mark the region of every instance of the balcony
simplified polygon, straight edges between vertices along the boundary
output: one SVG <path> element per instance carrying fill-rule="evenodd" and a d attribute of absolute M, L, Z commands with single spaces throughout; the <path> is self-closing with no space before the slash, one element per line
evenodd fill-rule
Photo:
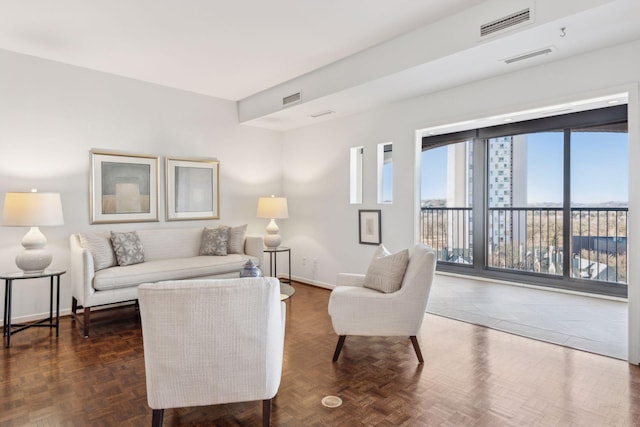
<path fill-rule="evenodd" d="M 627 225 L 628 207 L 576 207 L 571 209 L 571 239 L 567 246 L 564 241 L 563 208 L 547 207 L 507 208 L 489 208 L 487 215 L 487 246 L 485 256 L 487 268 L 512 272 L 519 271 L 531 274 L 555 276 L 627 285 Z M 425 207 L 421 209 L 422 242 L 433 247 L 437 252 L 439 262 L 457 264 L 473 264 L 473 243 L 472 208 Z M 571 257 L 565 262 L 566 252 Z"/>

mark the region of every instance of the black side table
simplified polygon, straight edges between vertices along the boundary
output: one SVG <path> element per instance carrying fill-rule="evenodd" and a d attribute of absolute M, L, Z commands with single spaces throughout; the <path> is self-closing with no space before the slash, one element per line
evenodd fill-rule
<path fill-rule="evenodd" d="M 29 273 L 21 272 L 7 273 L 0 274 L 0 278 L 5 280 L 4 322 L 3 325 L 3 337 L 7 336 L 6 347 L 10 348 L 11 335 L 32 327 L 47 327 L 56 329 L 56 337 L 58 337 L 59 331 L 59 308 L 60 286 L 60 276 L 67 272 L 64 270 L 46 270 L 39 273 Z M 50 278 L 50 313 L 49 317 L 32 323 L 24 324 L 11 324 L 12 290 L 14 280 L 46 278 Z M 54 277 L 56 280 L 56 312 L 55 323 L 53 323 L 53 301 Z M 17 329 L 12 331 L 12 327 Z"/>
<path fill-rule="evenodd" d="M 281 282 L 284 283 L 291 284 L 291 248 L 282 246 L 274 248 L 265 248 L 264 252 L 269 254 L 269 259 L 270 275 L 277 278 L 277 254 L 283 252 L 288 252 L 288 279 L 282 279 Z"/>

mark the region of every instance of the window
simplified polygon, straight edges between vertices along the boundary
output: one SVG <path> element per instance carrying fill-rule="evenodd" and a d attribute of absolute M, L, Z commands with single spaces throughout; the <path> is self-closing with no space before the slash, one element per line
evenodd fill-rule
<path fill-rule="evenodd" d="M 461 169 L 448 170 L 443 185 L 446 189 L 447 200 L 460 200 L 461 195 L 476 195 L 477 204 L 468 204 L 469 211 L 464 221 L 449 221 L 437 223 L 447 236 L 465 235 L 468 241 L 463 258 L 467 263 L 451 262 L 451 252 L 463 252 L 450 238 L 433 240 L 434 228 L 428 220 L 437 213 L 423 198 L 421 223 L 423 242 L 441 245 L 446 256 L 438 256 L 438 269 L 547 286 L 624 297 L 627 292 L 628 137 L 627 132 L 627 106 L 621 105 L 601 109 L 437 136 L 423 137 L 423 182 L 430 173 L 425 153 L 448 149 L 460 143 L 461 136 L 476 155 L 472 156 L 476 165 L 485 166 L 465 169 L 463 182 L 470 187 L 459 188 Z M 448 165 L 460 163 L 460 156 L 440 161 Z M 459 209 L 463 206 L 446 203 L 446 210 Z"/>
<path fill-rule="evenodd" d="M 358 147 L 352 147 L 350 150 L 350 204 L 362 204 L 363 172 L 363 146 Z"/>
<path fill-rule="evenodd" d="M 383 143 L 378 145 L 378 185 L 377 202 L 380 204 L 391 204 L 393 201 L 393 168 L 392 147 L 392 143 Z"/>

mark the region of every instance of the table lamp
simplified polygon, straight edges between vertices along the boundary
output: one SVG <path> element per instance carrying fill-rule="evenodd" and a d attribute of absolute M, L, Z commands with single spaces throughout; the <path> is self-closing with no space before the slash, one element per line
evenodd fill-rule
<path fill-rule="evenodd" d="M 266 229 L 267 233 L 264 239 L 265 247 L 272 249 L 278 247 L 281 242 L 281 238 L 279 234 L 279 228 L 274 219 L 288 218 L 287 198 L 283 197 L 260 197 L 258 202 L 257 217 L 271 219 Z"/>
<path fill-rule="evenodd" d="M 22 240 L 23 249 L 16 257 L 16 265 L 26 273 L 38 273 L 43 271 L 51 264 L 52 254 L 46 246 L 47 240 L 38 228 L 42 226 L 55 226 L 64 224 L 60 193 L 40 193 L 33 191 L 31 192 L 9 192 L 5 194 L 3 213 L 3 225 L 8 226 L 31 227 Z"/>

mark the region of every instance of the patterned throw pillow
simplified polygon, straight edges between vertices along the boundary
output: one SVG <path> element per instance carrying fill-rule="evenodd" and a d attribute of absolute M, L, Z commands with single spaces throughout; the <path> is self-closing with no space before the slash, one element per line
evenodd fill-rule
<path fill-rule="evenodd" d="M 245 225 L 234 227 L 229 227 L 229 236 L 227 248 L 227 252 L 230 254 L 244 254 L 244 242 L 246 233 L 247 225 Z"/>
<path fill-rule="evenodd" d="M 96 271 L 117 265 L 116 259 L 110 239 L 107 234 L 87 233 L 89 234 L 81 233 L 79 235 L 80 245 L 91 253 L 94 261 L 94 271 Z"/>
<path fill-rule="evenodd" d="M 227 256 L 227 248 L 229 237 L 229 227 L 219 227 L 211 229 L 205 227 L 203 232 L 200 251 L 200 255 Z"/>
<path fill-rule="evenodd" d="M 370 264 L 365 277 L 363 286 L 375 290 L 386 293 L 392 293 L 399 290 L 409 261 L 409 254 L 407 248 L 395 254 L 390 254 L 386 248 L 381 244 L 375 254 Z"/>
<path fill-rule="evenodd" d="M 136 232 L 117 232 L 111 231 L 111 240 L 116 257 L 119 266 L 124 266 L 136 264 L 144 262 L 144 251 L 143 246 Z"/>

